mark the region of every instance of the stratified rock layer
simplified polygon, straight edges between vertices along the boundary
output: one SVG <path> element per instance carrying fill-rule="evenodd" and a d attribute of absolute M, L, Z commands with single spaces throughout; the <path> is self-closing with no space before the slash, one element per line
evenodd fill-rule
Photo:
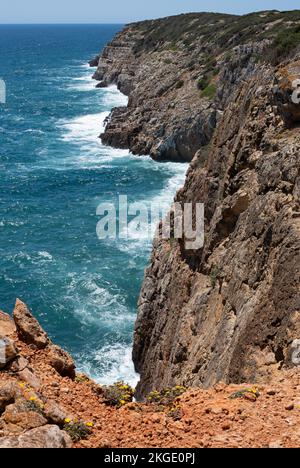
<path fill-rule="evenodd" d="M 104 49 L 102 54 L 91 61 L 91 65 L 99 64 L 93 77 L 100 82 L 98 86 L 103 87 L 114 84 L 129 97 L 128 106 L 114 109 L 108 119 L 105 131 L 101 136 L 103 143 L 120 148 L 128 148 L 135 154 L 148 155 L 157 160 L 191 161 L 198 149 L 209 143 L 224 111 L 231 101 L 232 95 L 244 80 L 248 80 L 260 66 L 262 60 L 266 58 L 276 62 L 283 50 L 288 49 L 297 39 L 297 28 L 300 17 L 299 11 L 282 13 L 273 11 L 242 16 L 206 13 L 182 15 L 127 25 Z"/>
<path fill-rule="evenodd" d="M 219 381 L 236 382 L 252 381 L 267 377 L 280 367 L 293 365 L 290 352 L 293 341 L 300 337 L 300 208 L 299 204 L 300 176 L 300 140 L 298 126 L 291 128 L 286 126 L 286 108 L 295 125 L 300 123 L 298 114 L 290 104 L 290 96 L 281 92 L 283 80 L 296 66 L 293 61 L 278 69 L 265 65 L 237 91 L 218 126 L 207 161 L 204 165 L 201 150 L 197 153 L 189 171 L 184 188 L 176 195 L 179 202 L 205 203 L 205 241 L 203 249 L 196 251 L 186 250 L 184 240 L 179 242 L 156 241 L 150 266 L 147 271 L 139 303 L 139 311 L 135 334 L 134 359 L 137 370 L 142 374 L 139 389 L 140 396 L 152 389 L 177 384 L 210 386 Z"/>
<path fill-rule="evenodd" d="M 103 143 L 120 148 L 128 148 L 135 154 L 148 154 L 153 158 L 159 160 L 191 161 L 195 153 L 199 148 L 208 144 L 212 136 L 222 109 L 226 106 L 229 93 L 244 76 L 252 73 L 255 68 L 255 62 L 251 53 L 254 49 L 259 55 L 268 43 L 266 39 L 259 44 L 250 42 L 238 55 L 231 70 L 227 65 L 227 58 L 222 40 L 225 24 L 228 28 L 237 17 L 227 15 L 203 14 L 201 15 L 184 15 L 174 18 L 139 23 L 128 26 L 106 47 L 100 57 L 98 67 L 93 77 L 100 81 L 100 87 L 116 84 L 123 93 L 129 96 L 128 106 L 114 109 L 108 121 L 105 131 L 101 136 Z M 219 48 L 219 54 L 211 61 L 211 55 Z M 223 79 L 219 80 L 219 76 L 223 75 Z"/>

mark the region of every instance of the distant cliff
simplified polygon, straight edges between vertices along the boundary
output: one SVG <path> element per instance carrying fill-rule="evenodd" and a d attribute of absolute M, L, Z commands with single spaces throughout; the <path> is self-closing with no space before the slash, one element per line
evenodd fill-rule
<path fill-rule="evenodd" d="M 128 148 L 135 154 L 149 154 L 153 159 L 166 160 L 191 161 L 196 151 L 210 142 L 215 128 L 228 104 L 234 91 L 244 79 L 248 79 L 256 70 L 260 60 L 268 55 L 273 60 L 282 48 L 290 46 L 289 39 L 284 36 L 285 27 L 293 28 L 292 21 L 299 21 L 299 14 L 295 12 L 285 13 L 273 12 L 249 15 L 242 17 L 230 15 L 205 13 L 201 14 L 189 14 L 132 24 L 125 27 L 91 64 L 98 65 L 94 78 L 100 81 L 99 86 L 117 84 L 118 88 L 130 98 L 128 107 L 114 109 L 102 138 L 103 143 L 117 147 Z M 274 40 L 279 41 L 274 47 Z"/>
<path fill-rule="evenodd" d="M 114 83 L 129 96 L 129 107 L 113 111 L 102 139 L 105 143 L 128 148 L 138 154 L 150 154 L 154 159 L 192 160 L 185 185 L 175 198 L 179 202 L 205 202 L 205 246 L 197 251 L 187 251 L 183 242 L 155 241 L 150 267 L 147 269 L 141 294 L 135 333 L 134 362 L 141 377 L 139 396 L 152 389 L 176 384 L 209 386 L 220 380 L 239 382 L 266 378 L 279 368 L 292 365 L 291 347 L 295 339 L 300 339 L 300 221 L 299 136 L 300 114 L 299 105 L 292 102 L 293 80 L 300 77 L 300 63 L 297 59 L 297 48 L 300 43 L 300 11 L 281 13 L 273 11 L 239 17 L 209 14 L 186 15 L 130 25 L 103 51 L 95 76 L 103 86 Z"/>

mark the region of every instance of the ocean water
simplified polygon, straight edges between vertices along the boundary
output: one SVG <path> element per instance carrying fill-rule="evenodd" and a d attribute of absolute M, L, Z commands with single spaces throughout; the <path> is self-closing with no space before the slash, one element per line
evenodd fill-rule
<path fill-rule="evenodd" d="M 112 107 L 126 104 L 127 100 L 115 87 L 97 90 L 91 78 L 93 70 L 88 67 L 87 61 L 98 53 L 121 27 L 114 25 L 62 26 L 0 26 L 0 78 L 5 80 L 7 87 L 7 103 L 0 107 L 0 309 L 12 312 L 16 296 L 28 304 L 54 341 L 62 346 L 72 354 L 79 369 L 104 384 L 123 379 L 134 384 L 137 379 L 131 360 L 132 335 L 136 313 L 136 305 L 145 267 L 148 263 L 151 250 L 151 239 L 113 240 L 99 240 L 96 234 L 97 217 L 96 210 L 99 203 L 116 201 L 118 194 L 126 194 L 130 202 L 170 203 L 177 189 L 183 184 L 187 166 L 175 163 L 157 164 L 148 157 L 134 157 L 126 151 L 104 147 L 98 137 L 104 127 L 104 120 Z"/>

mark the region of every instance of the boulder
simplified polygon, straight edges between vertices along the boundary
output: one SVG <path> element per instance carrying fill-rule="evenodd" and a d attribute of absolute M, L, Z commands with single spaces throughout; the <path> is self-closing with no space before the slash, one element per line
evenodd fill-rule
<path fill-rule="evenodd" d="M 16 382 L 0 382 L 0 414 L 4 411 L 7 406 L 15 402 L 16 399 L 21 397 L 22 393 L 20 388 L 17 384 Z"/>
<path fill-rule="evenodd" d="M 25 431 L 47 425 L 47 421 L 43 415 L 39 412 L 33 409 L 31 410 L 29 405 L 32 403 L 21 400 L 14 404 L 7 406 L 5 412 L 2 417 L 2 420 L 4 424 L 3 429 L 8 434 L 20 434 Z"/>
<path fill-rule="evenodd" d="M 27 359 L 20 355 L 9 365 L 9 371 L 13 373 L 18 373 L 22 371 L 28 367 L 29 363 Z"/>
<path fill-rule="evenodd" d="M 73 360 L 69 354 L 58 346 L 50 344 L 49 349 L 48 356 L 50 364 L 62 377 L 69 377 L 73 379 L 75 378 L 75 365 Z"/>
<path fill-rule="evenodd" d="M 22 356 L 18 356 L 13 362 L 11 362 L 7 368 L 10 372 L 16 375 L 22 382 L 26 382 L 31 387 L 37 391 L 41 388 L 41 382 L 35 373 L 34 369 L 30 366 L 28 360 Z"/>
<path fill-rule="evenodd" d="M 33 316 L 25 304 L 18 299 L 17 299 L 13 315 L 17 330 L 18 335 L 21 340 L 28 344 L 35 345 L 38 349 L 42 349 L 46 348 L 50 341 L 47 335 L 42 328 L 37 320 Z"/>
<path fill-rule="evenodd" d="M 16 347 L 13 341 L 9 338 L 5 336 L 0 336 L 0 370 L 4 368 L 12 361 L 17 357 L 18 352 Z"/>
<path fill-rule="evenodd" d="M 51 400 L 50 400 L 45 404 L 44 411 L 45 416 L 50 423 L 56 424 L 60 426 L 64 424 L 66 417 L 67 419 L 67 414 L 65 410 L 58 405 L 55 401 Z"/>
<path fill-rule="evenodd" d="M 0 312 L 0 335 L 9 337 L 14 334 L 14 333 L 16 329 L 14 322 L 11 317 L 7 314 L 1 311 Z"/>
<path fill-rule="evenodd" d="M 26 383 L 35 390 L 37 391 L 40 390 L 41 386 L 41 382 L 39 378 L 37 376 L 30 368 L 26 367 L 26 368 L 18 372 L 18 375 L 19 379 Z"/>
<path fill-rule="evenodd" d="M 17 437 L 6 437 L 0 438 L 0 448 L 49 448 L 53 449 L 62 448 L 72 448 L 72 443 L 71 439 L 67 433 L 60 430 L 58 426 L 52 425 L 47 425 L 42 427 L 30 430 L 21 435 Z"/>

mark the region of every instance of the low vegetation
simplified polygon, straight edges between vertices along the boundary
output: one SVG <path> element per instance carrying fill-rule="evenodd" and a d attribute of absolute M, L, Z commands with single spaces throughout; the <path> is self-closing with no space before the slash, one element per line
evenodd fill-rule
<path fill-rule="evenodd" d="M 71 438 L 73 442 L 78 442 L 83 439 L 86 439 L 92 432 L 93 423 L 85 423 L 81 421 L 75 421 L 77 420 L 72 421 L 68 419 L 66 419 L 65 424 L 63 429 L 68 433 Z"/>
<path fill-rule="evenodd" d="M 112 406 L 119 408 L 133 401 L 134 394 L 135 392 L 133 388 L 129 385 L 122 382 L 118 382 L 110 386 L 103 387 L 103 395 L 104 401 L 107 405 Z"/>
<path fill-rule="evenodd" d="M 269 52 L 273 52 L 273 56 L 271 56 L 273 62 L 277 63 L 284 58 L 288 57 L 292 52 L 300 46 L 300 26 L 297 26 L 296 28 L 280 31 L 277 36 L 274 42 L 274 48 Z"/>
<path fill-rule="evenodd" d="M 176 84 L 176 86 L 175 84 L 176 89 L 180 89 L 184 86 L 184 82 L 183 80 L 179 80 Z"/>
<path fill-rule="evenodd" d="M 209 99 L 213 99 L 214 98 L 216 94 L 217 88 L 215 84 L 210 84 L 202 91 L 201 96 Z"/>
<path fill-rule="evenodd" d="M 155 404 L 162 407 L 169 406 L 173 405 L 174 401 L 180 396 L 187 391 L 187 388 L 183 386 L 176 386 L 172 388 L 167 388 L 161 391 L 153 390 L 147 397 L 147 399 L 148 403 Z"/>

